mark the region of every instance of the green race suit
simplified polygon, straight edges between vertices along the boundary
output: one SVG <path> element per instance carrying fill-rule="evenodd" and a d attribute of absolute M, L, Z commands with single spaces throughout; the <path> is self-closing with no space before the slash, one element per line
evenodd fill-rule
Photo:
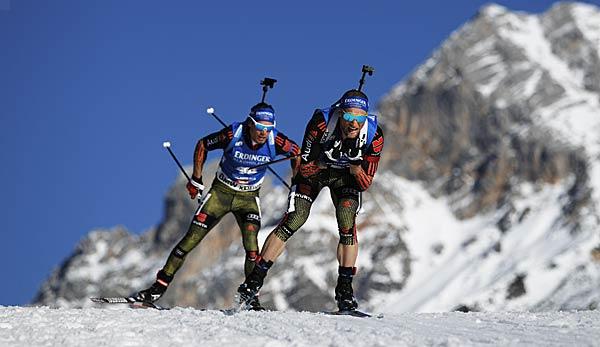
<path fill-rule="evenodd" d="M 227 186 L 218 179 L 214 179 L 211 188 L 203 199 L 193 218 L 187 233 L 171 252 L 163 268 L 164 274 L 173 277 L 182 265 L 187 254 L 199 244 L 208 233 L 219 221 L 224 215 L 230 212 L 234 215 L 241 231 L 243 245 L 246 252 L 244 271 L 246 275 L 251 271 L 259 251 L 257 236 L 260 226 L 261 215 L 259 197 L 259 190 L 251 191 L 237 191 Z M 220 131 L 209 135 L 199 140 L 196 146 L 194 157 L 194 165 L 203 165 L 208 151 L 218 149 L 226 149 L 233 137 L 231 127 L 226 127 Z M 300 152 L 298 146 L 290 139 L 282 133 L 278 132 L 274 142 L 277 155 L 296 155 Z M 245 127 L 243 141 L 251 142 Z M 291 160 L 292 168 L 298 163 Z"/>
<path fill-rule="evenodd" d="M 257 234 L 260 228 L 260 220 L 259 191 L 242 192 L 231 189 L 215 178 L 210 190 L 204 197 L 201 204 L 197 210 L 186 234 L 183 238 L 175 247 L 171 253 L 163 269 L 170 276 L 174 275 L 182 265 L 186 255 L 201 242 L 208 233 L 220 220 L 223 216 L 229 212 L 233 213 L 241 231 L 243 244 L 246 254 L 244 270 L 247 275 L 252 268 L 258 252 Z"/>

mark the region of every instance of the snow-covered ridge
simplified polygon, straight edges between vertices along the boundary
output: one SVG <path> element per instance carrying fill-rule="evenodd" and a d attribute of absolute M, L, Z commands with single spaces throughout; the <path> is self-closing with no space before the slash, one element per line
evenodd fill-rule
<path fill-rule="evenodd" d="M 600 80 L 595 81 L 596 89 L 592 90 L 586 78 L 586 70 L 595 71 L 598 67 L 600 44 L 600 9 L 592 5 L 580 3 L 560 3 L 541 15 L 532 15 L 522 12 L 512 12 L 502 6 L 493 4 L 483 7 L 479 16 L 450 35 L 450 39 L 406 80 L 401 82 L 387 95 L 388 100 L 396 98 L 427 80 L 432 69 L 440 62 L 441 56 L 450 50 L 464 49 L 462 56 L 454 61 L 464 78 L 475 84 L 481 94 L 493 100 L 497 107 L 505 108 L 514 103 L 525 104 L 534 112 L 530 116 L 541 125 L 549 127 L 567 141 L 590 149 L 593 155 L 600 153 L 600 107 L 598 89 Z M 559 47 L 571 44 L 574 57 L 565 56 Z M 580 35 L 583 40 L 568 43 Z M 555 90 L 543 91 L 550 86 L 556 86 Z M 547 96 L 554 96 L 550 103 Z M 481 29 L 489 31 L 480 33 Z"/>
<path fill-rule="evenodd" d="M 403 183 L 405 212 L 408 225 L 403 237 L 411 254 L 411 274 L 393 306 L 410 311 L 452 310 L 457 305 L 477 310 L 566 308 L 599 302 L 598 251 L 599 247 L 600 165 L 600 59 L 599 53 L 600 11 L 596 6 L 576 3 L 559 3 L 541 15 L 515 12 L 498 5 L 485 6 L 476 17 L 457 30 L 410 76 L 395 87 L 381 102 L 380 109 L 387 129 L 399 133 L 391 141 L 401 150 L 390 162 L 404 175 L 421 179 L 427 189 L 420 192 Z M 466 220 L 453 219 L 452 212 L 466 210 Z M 443 196 L 435 200 L 426 197 L 432 193 Z M 408 203 L 418 195 L 420 203 Z M 389 303 L 385 294 L 378 299 Z M 440 234 L 451 235 L 444 241 Z M 576 210 L 577 217 L 567 215 Z"/>
<path fill-rule="evenodd" d="M 600 47 L 600 26 L 599 22 L 598 17 L 600 17 L 600 10 L 596 7 L 589 4 L 582 3 L 578 4 L 572 8 L 572 13 L 576 24 L 580 29 L 585 38 L 597 47 Z"/>

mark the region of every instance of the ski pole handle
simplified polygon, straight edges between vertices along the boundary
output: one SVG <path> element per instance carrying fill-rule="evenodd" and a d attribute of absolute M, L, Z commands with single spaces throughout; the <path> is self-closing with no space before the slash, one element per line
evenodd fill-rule
<path fill-rule="evenodd" d="M 228 126 L 214 113 L 214 107 L 213 109 L 212 107 L 207 109 L 207 113 L 214 117 L 223 127 L 224 127 Z"/>

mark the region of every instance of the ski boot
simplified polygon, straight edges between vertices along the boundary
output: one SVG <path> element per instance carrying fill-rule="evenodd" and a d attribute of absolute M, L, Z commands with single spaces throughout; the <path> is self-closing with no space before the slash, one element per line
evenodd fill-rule
<path fill-rule="evenodd" d="M 354 311 L 358 308 L 358 304 L 353 294 L 352 281 L 342 277 L 339 277 L 337 285 L 335 289 L 335 299 L 337 303 L 338 308 L 340 312 L 350 311 Z"/>
<path fill-rule="evenodd" d="M 259 279 L 253 278 L 252 272 L 243 284 L 240 285 L 237 291 L 239 295 L 239 303 L 242 307 L 246 309 L 250 309 L 255 306 L 261 307 L 258 298 L 258 293 L 262 285 L 262 279 L 258 278 Z"/>
<path fill-rule="evenodd" d="M 141 302 L 152 303 L 158 300 L 166 291 L 170 282 L 173 278 L 173 276 L 169 276 L 162 270 L 160 270 L 157 275 L 156 281 L 148 288 L 137 293 L 135 299 Z"/>
<path fill-rule="evenodd" d="M 264 310 L 258 300 L 258 293 L 262 286 L 268 270 L 272 266 L 273 262 L 271 261 L 264 261 L 264 259 L 259 259 L 259 260 L 245 280 L 238 288 L 239 300 L 239 305 L 245 309 L 260 310 Z"/>
<path fill-rule="evenodd" d="M 263 311 L 267 310 L 259 303 L 258 295 L 256 296 L 248 302 L 248 308 L 249 310 L 258 311 Z"/>

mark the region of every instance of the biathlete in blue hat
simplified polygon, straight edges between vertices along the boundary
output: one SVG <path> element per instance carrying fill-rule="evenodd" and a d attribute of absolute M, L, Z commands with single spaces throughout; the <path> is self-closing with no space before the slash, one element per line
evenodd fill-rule
<path fill-rule="evenodd" d="M 330 108 L 316 110 L 306 128 L 302 145 L 300 171 L 294 176 L 287 211 L 278 225 L 268 237 L 255 266 L 238 290 L 242 304 L 249 304 L 256 299 L 268 270 L 284 249 L 285 243 L 307 220 L 313 202 L 324 187 L 328 187 L 336 210 L 336 216 L 340 240 L 337 249 L 337 257 L 339 264 L 337 284 L 335 290 L 335 299 L 340 311 L 355 311 L 358 305 L 353 293 L 352 280 L 356 270 L 355 265 L 358 253 L 358 244 L 355 218 L 361 203 L 361 193 L 369 188 L 377 170 L 380 157 L 384 144 L 383 132 L 378 125 L 376 116 L 368 114 L 369 105 L 367 96 L 359 90 L 349 90 Z"/>
<path fill-rule="evenodd" d="M 147 289 L 141 291 L 136 295 L 137 300 L 151 303 L 159 299 L 165 292 L 177 271 L 182 266 L 187 254 L 196 247 L 225 214 L 232 212 L 241 230 L 243 244 L 246 254 L 244 267 L 245 275 L 249 275 L 255 264 L 259 249 L 257 235 L 261 225 L 261 217 L 259 197 L 259 190 L 263 181 L 267 166 L 251 169 L 254 166 L 271 161 L 278 155 L 296 156 L 301 152 L 296 143 L 275 128 L 275 114 L 272 106 L 262 102 L 253 107 L 245 122 L 232 124 L 199 140 L 195 148 L 192 180 L 186 186 L 192 200 L 202 195 L 204 188 L 202 177 L 203 166 L 208 151 L 222 149 L 223 153 L 215 178 L 209 191 L 203 198 L 184 237 L 172 250 L 164 266 L 158 273 L 155 283 Z M 260 302 L 256 299 L 249 302 L 250 307 L 255 310 L 262 310 Z M 296 157 L 291 162 L 293 174 L 297 172 L 300 158 Z"/>

